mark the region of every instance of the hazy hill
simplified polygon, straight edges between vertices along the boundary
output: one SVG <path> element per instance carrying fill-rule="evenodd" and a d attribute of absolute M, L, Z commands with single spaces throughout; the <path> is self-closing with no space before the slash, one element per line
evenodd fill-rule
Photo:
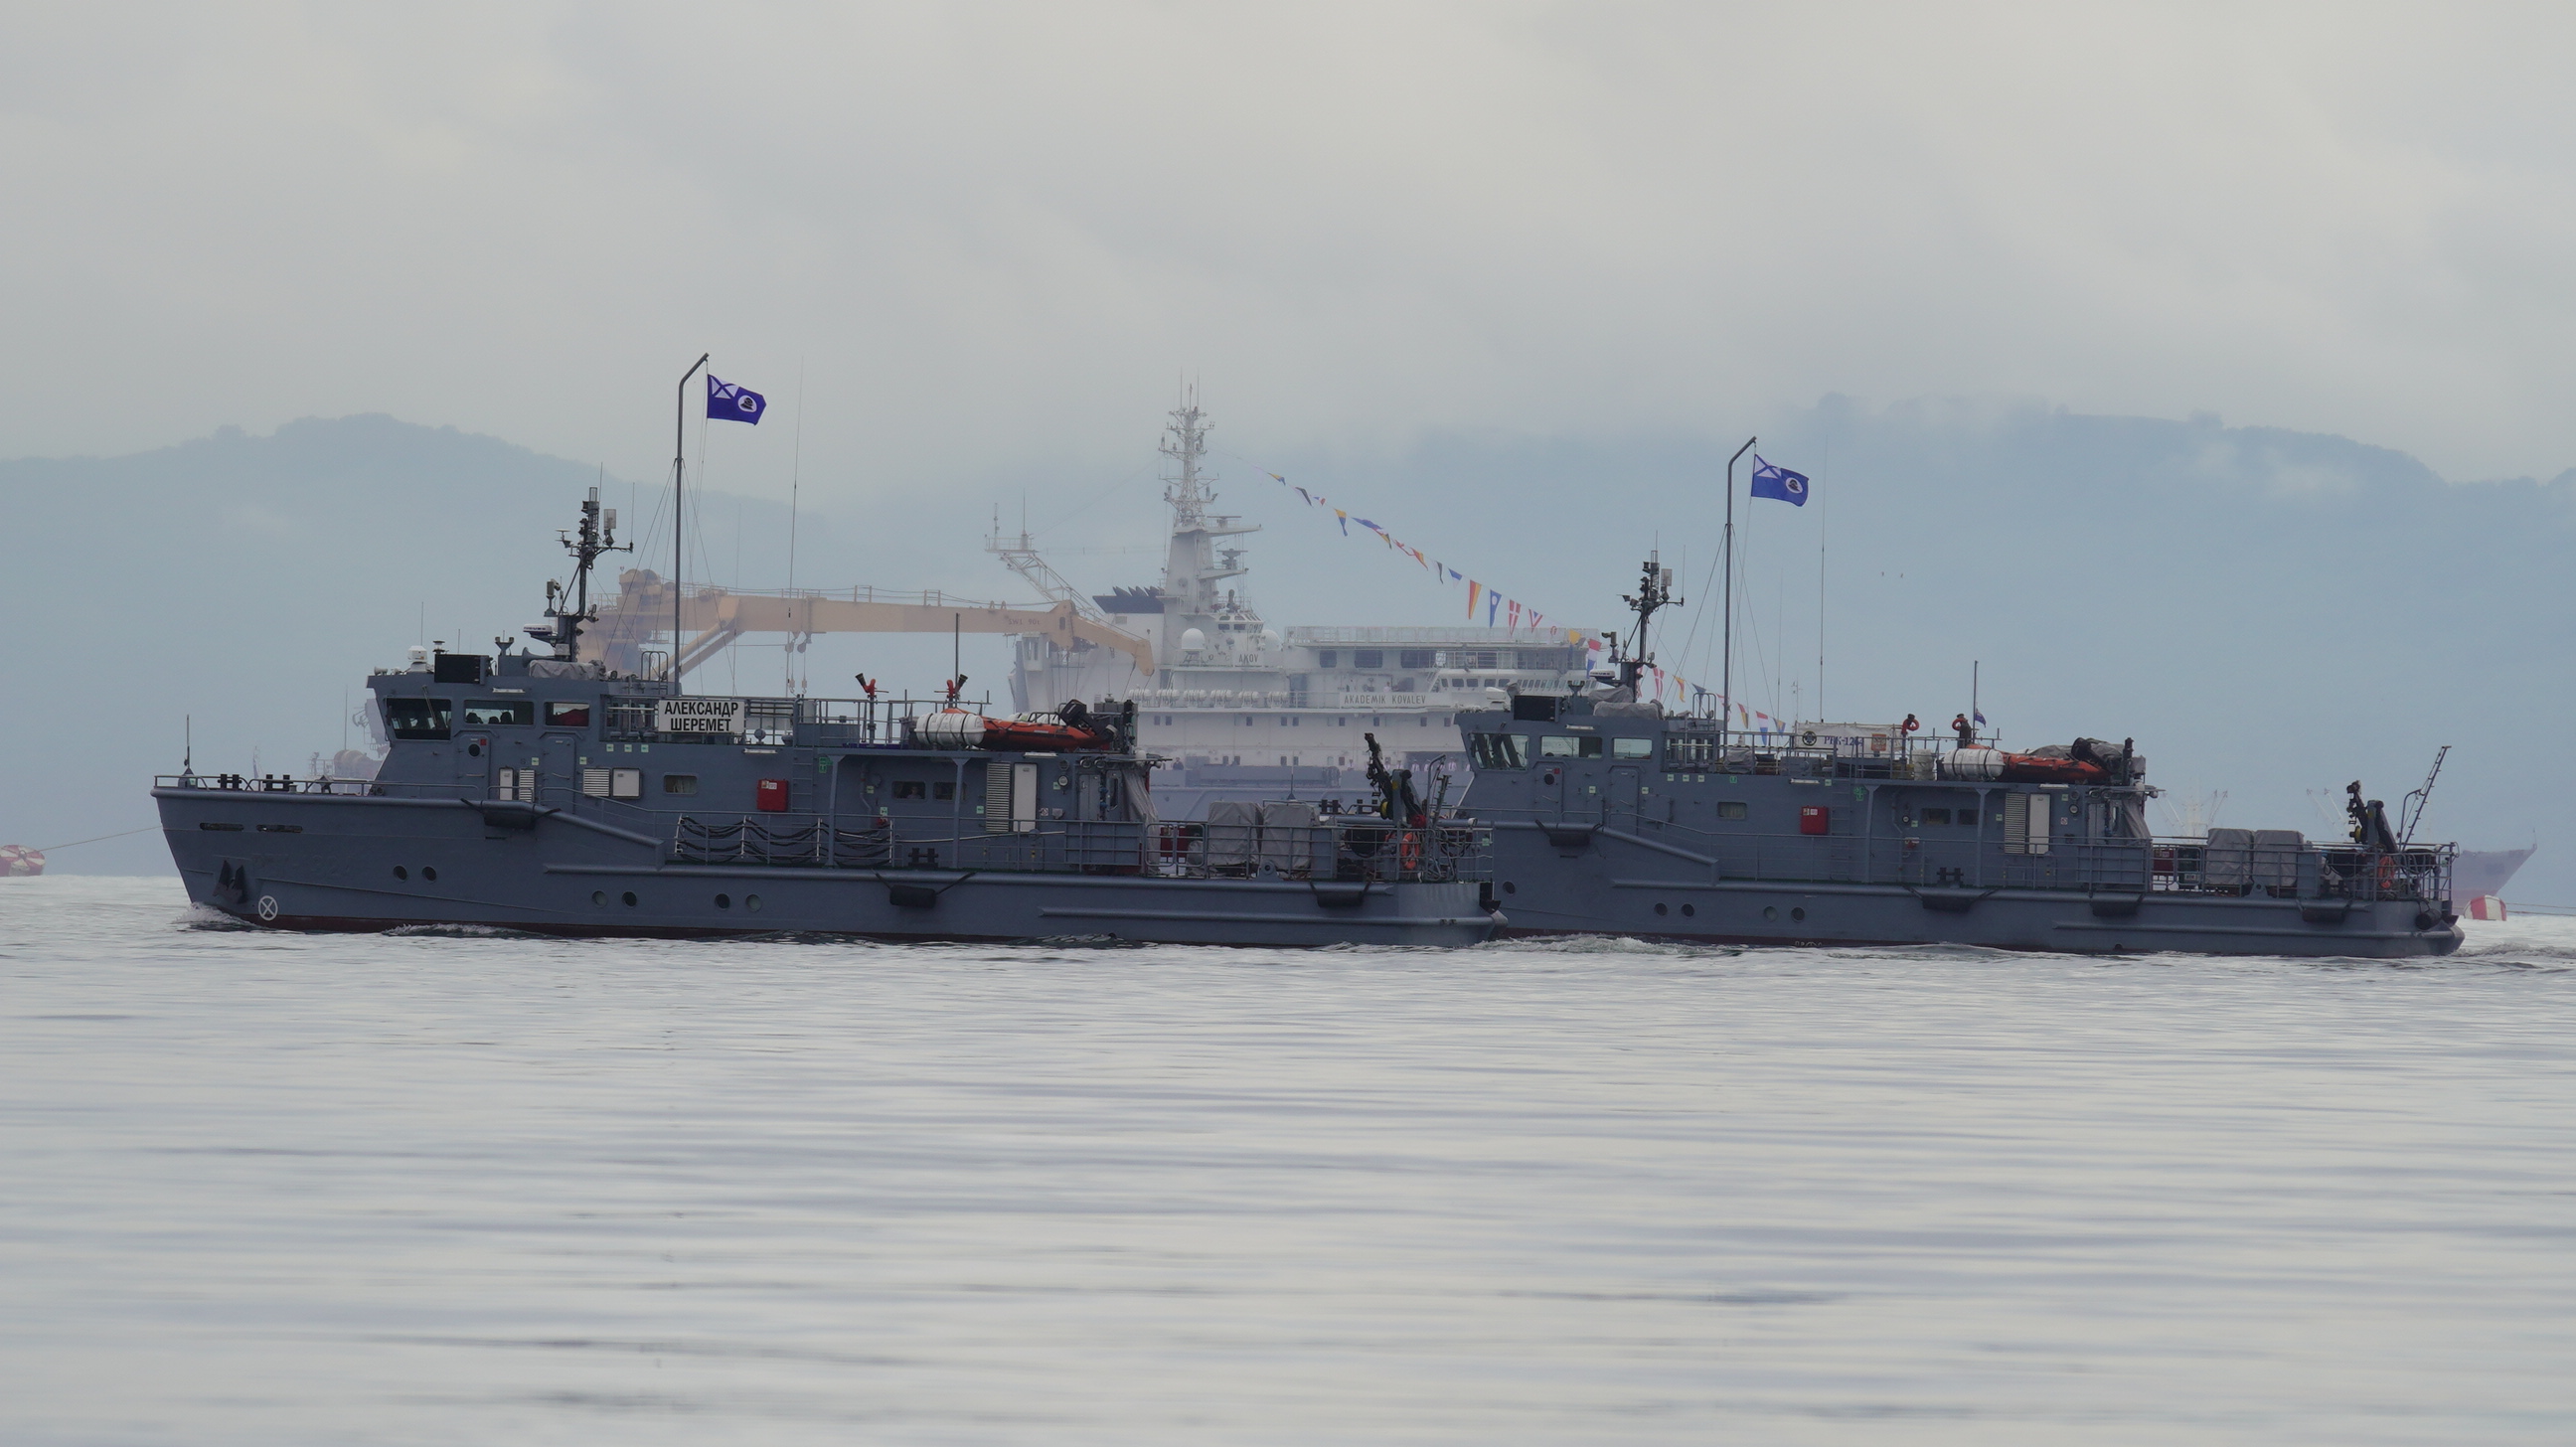
<path fill-rule="evenodd" d="M 178 768 L 185 716 L 193 715 L 197 765 L 235 771 L 304 769 L 311 753 L 340 747 L 348 696 L 370 666 L 399 663 L 404 646 L 425 634 L 487 651 L 493 635 L 540 619 L 543 580 L 564 572 L 554 536 L 598 471 L 482 437 L 367 416 L 290 424 L 267 438 L 227 431 L 171 448 L 118 458 L 34 459 L 0 463 L 0 590 L 16 626 L 1 646 L 16 707 L 0 750 L 0 837 L 41 847 L 149 823 L 148 775 Z M 81 871 L 159 870 L 168 864 L 155 835 L 64 852 L 53 867 Z M 609 497 L 624 505 L 629 486 L 611 481 Z"/>

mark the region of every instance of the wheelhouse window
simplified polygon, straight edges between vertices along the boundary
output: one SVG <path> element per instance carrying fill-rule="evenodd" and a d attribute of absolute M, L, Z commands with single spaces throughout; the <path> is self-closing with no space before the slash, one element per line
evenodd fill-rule
<path fill-rule="evenodd" d="M 1472 750 L 1475 766 L 1481 769 L 1513 769 L 1526 768 L 1529 761 L 1529 741 L 1527 736 L 1496 732 L 1471 735 Z"/>
<path fill-rule="evenodd" d="M 468 700 L 464 706 L 464 722 L 466 727 L 523 726 L 533 722 L 533 704 L 525 700 Z"/>
<path fill-rule="evenodd" d="M 1339 650 L 1326 649 L 1317 651 L 1317 667 L 1324 669 L 1333 669 L 1339 666 Z"/>
<path fill-rule="evenodd" d="M 1355 650 L 1353 654 L 1353 667 L 1362 670 L 1374 670 L 1384 667 L 1384 654 L 1382 650 Z"/>
<path fill-rule="evenodd" d="M 663 789 L 666 794 L 675 795 L 693 795 L 698 792 L 699 778 L 696 774 L 682 774 L 672 773 L 663 775 Z"/>
<path fill-rule="evenodd" d="M 1724 820 L 1742 820 L 1748 818 L 1748 804 L 1743 801 L 1720 801 L 1716 807 L 1717 817 Z"/>
<path fill-rule="evenodd" d="M 1925 807 L 1920 811 L 1922 824 L 1926 826 L 1949 826 L 1952 821 L 1952 811 L 1945 807 Z"/>
<path fill-rule="evenodd" d="M 387 727 L 396 740 L 445 740 L 451 736 L 452 706 L 449 700 L 441 698 L 388 698 L 384 703 Z"/>
<path fill-rule="evenodd" d="M 895 780 L 893 784 L 893 797 L 898 800 L 909 799 L 920 799 L 926 797 L 926 782 L 921 780 Z"/>
<path fill-rule="evenodd" d="M 1434 650 L 1399 650 L 1399 667 L 1407 669 L 1429 669 L 1437 666 Z"/>
<path fill-rule="evenodd" d="M 545 719 L 548 727 L 587 728 L 592 724 L 592 705 L 587 701 L 550 701 L 545 704 Z"/>
<path fill-rule="evenodd" d="M 1621 737 L 1613 740 L 1612 757 L 1622 759 L 1645 759 L 1653 757 L 1655 749 L 1655 741 L 1649 738 Z"/>
<path fill-rule="evenodd" d="M 931 797 L 935 800 L 955 800 L 957 784 L 952 781 L 934 781 L 931 785 Z"/>
<path fill-rule="evenodd" d="M 1554 735 L 1540 738 L 1540 758 L 1598 758 L 1603 756 L 1603 740 L 1596 736 L 1578 736 Z"/>

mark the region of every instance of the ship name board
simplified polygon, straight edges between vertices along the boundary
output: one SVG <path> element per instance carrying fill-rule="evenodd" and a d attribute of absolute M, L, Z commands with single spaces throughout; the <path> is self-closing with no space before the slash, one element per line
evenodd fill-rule
<path fill-rule="evenodd" d="M 737 737 L 741 734 L 745 703 L 744 699 L 689 696 L 659 700 L 656 705 L 655 730 L 667 734 Z"/>
<path fill-rule="evenodd" d="M 1429 707 L 1433 701 L 1430 695 L 1422 693 L 1373 693 L 1344 691 L 1340 693 L 1338 708 L 1357 710 L 1379 710 Z"/>

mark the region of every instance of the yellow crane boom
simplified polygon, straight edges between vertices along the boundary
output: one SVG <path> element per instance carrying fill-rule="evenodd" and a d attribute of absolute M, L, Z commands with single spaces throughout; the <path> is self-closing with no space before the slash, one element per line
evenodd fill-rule
<path fill-rule="evenodd" d="M 1143 676 L 1156 672 L 1149 641 L 1084 616 L 1068 601 L 1043 610 L 1016 608 L 996 602 L 954 599 L 934 591 L 898 594 L 862 587 L 839 594 L 808 590 L 770 592 L 704 587 L 689 589 L 678 605 L 678 624 L 687 641 L 677 651 L 676 676 L 684 676 L 744 633 L 811 634 L 861 632 L 967 632 L 1042 636 L 1063 650 L 1100 646 L 1125 653 Z M 671 626 L 675 615 L 669 582 L 646 569 L 621 574 L 619 593 L 600 604 L 597 621 L 582 634 L 582 657 L 618 663 L 610 654 L 635 648 L 642 639 Z"/>

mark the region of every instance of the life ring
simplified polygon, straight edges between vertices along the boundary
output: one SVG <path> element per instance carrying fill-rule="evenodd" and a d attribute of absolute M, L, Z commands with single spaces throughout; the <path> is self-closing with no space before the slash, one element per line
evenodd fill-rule
<path fill-rule="evenodd" d="M 1409 875 L 1419 870 L 1422 860 L 1422 831 L 1416 828 L 1399 831 L 1399 867 L 1401 872 Z"/>
<path fill-rule="evenodd" d="M 2394 891 L 2397 883 L 2397 870 L 2395 857 L 2391 855 L 2384 855 L 2379 859 L 2377 877 L 2379 891 L 2384 895 Z"/>

